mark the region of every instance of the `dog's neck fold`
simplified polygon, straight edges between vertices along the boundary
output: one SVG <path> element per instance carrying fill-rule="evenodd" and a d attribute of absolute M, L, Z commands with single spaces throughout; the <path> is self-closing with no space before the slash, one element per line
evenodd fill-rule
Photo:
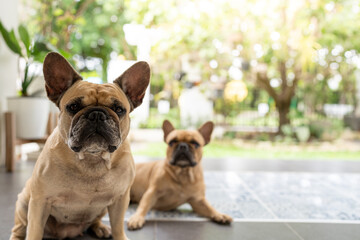
<path fill-rule="evenodd" d="M 91 153 L 89 154 L 93 156 L 91 157 L 100 158 L 100 156 L 102 160 L 108 170 L 112 169 L 111 168 L 111 156 L 110 152 L 104 151 L 103 152 L 95 154 L 91 154 Z M 78 153 L 77 152 L 79 160 L 84 160 L 85 158 L 85 153 L 82 151 Z M 87 152 L 86 154 L 88 154 Z"/>
<path fill-rule="evenodd" d="M 187 167 L 183 168 L 175 166 L 166 165 L 165 169 L 166 171 L 174 181 L 180 184 L 195 183 L 198 177 L 199 169 L 199 165 L 192 167 Z"/>

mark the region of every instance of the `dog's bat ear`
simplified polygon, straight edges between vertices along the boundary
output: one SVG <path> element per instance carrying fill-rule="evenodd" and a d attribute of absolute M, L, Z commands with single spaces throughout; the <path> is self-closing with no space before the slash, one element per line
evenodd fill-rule
<path fill-rule="evenodd" d="M 211 135 L 214 128 L 214 123 L 210 121 L 209 121 L 205 123 L 198 129 L 198 130 L 203 137 L 205 141 L 205 145 L 209 143 L 211 139 Z"/>
<path fill-rule="evenodd" d="M 58 106 L 62 95 L 69 88 L 77 81 L 83 79 L 74 69 L 70 64 L 63 56 L 55 52 L 51 52 L 46 55 L 43 65 L 43 70 L 45 81 L 45 86 L 48 98 L 52 101 Z"/>
<path fill-rule="evenodd" d="M 139 61 L 133 65 L 128 69 L 119 77 L 113 82 L 118 84 L 127 96 L 130 102 L 131 106 L 131 111 L 140 105 L 141 105 L 143 98 L 144 98 L 146 89 L 149 84 L 150 78 L 150 68 L 148 63 L 143 61 Z"/>
<path fill-rule="evenodd" d="M 164 134 L 164 140 L 166 143 L 166 139 L 169 133 L 173 131 L 175 129 L 171 123 L 170 121 L 166 120 L 164 120 L 162 127 Z"/>

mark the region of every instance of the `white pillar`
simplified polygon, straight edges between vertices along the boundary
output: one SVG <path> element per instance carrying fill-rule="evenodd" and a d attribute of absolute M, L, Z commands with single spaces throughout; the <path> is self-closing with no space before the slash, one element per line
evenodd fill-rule
<path fill-rule="evenodd" d="M 150 30 L 145 28 L 143 25 L 131 24 L 124 25 L 125 38 L 127 42 L 131 45 L 137 45 L 137 61 L 145 61 L 150 62 L 150 57 L 151 45 L 152 43 Z M 150 85 L 146 91 L 142 104 L 131 113 L 132 119 L 131 123 L 133 127 L 138 127 L 140 123 L 144 122 L 148 119 L 150 111 Z"/>
<path fill-rule="evenodd" d="M 5 134 L 4 113 L 7 109 L 7 103 L 6 101 L 7 97 L 14 96 L 16 95 L 16 80 L 18 76 L 18 60 L 17 56 L 10 51 L 4 42 L 2 36 L 0 36 L 0 165 L 3 165 L 5 162 Z M 12 28 L 17 28 L 18 24 L 18 0 L 0 0 L 0 12 L 1 20 L 3 24 L 7 29 Z"/>
<path fill-rule="evenodd" d="M 150 110 L 150 85 L 149 85 L 145 93 L 142 104 L 137 108 L 133 111 L 132 116 L 136 117 L 138 121 L 139 122 L 133 121 L 133 122 L 137 128 L 140 123 L 140 122 L 144 122 L 149 118 Z M 149 42 L 140 44 L 137 45 L 137 60 L 140 61 L 145 61 L 149 62 L 150 60 L 150 52 L 151 48 L 150 41 Z"/>

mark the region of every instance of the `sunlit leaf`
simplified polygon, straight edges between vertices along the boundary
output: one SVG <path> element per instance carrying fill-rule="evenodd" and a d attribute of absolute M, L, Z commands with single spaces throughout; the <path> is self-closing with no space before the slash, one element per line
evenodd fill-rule
<path fill-rule="evenodd" d="M 54 10 L 53 15 L 56 17 L 64 14 L 64 11 L 62 9 L 58 8 Z"/>
<path fill-rule="evenodd" d="M 9 48 L 10 50 L 19 55 L 22 56 L 21 48 L 16 38 L 13 30 L 10 31 L 10 32 L 6 30 L 1 21 L 0 22 L 0 31 L 2 35 L 5 42 Z"/>
<path fill-rule="evenodd" d="M 24 25 L 19 25 L 18 30 L 20 38 L 24 45 L 26 49 L 28 56 L 30 53 L 30 46 L 31 42 L 29 34 L 27 30 Z"/>

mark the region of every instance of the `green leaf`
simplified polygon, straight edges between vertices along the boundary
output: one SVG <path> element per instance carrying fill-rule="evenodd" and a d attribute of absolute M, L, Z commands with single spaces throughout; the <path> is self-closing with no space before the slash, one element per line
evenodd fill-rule
<path fill-rule="evenodd" d="M 35 77 L 35 75 L 33 75 L 29 77 L 29 68 L 30 66 L 28 62 L 25 67 L 25 71 L 24 78 L 22 84 L 22 95 L 27 96 L 28 96 L 28 91 L 27 93 L 29 85 L 32 83 Z"/>
<path fill-rule="evenodd" d="M 33 81 L 35 77 L 35 75 L 32 75 L 29 79 L 29 76 L 26 82 L 23 82 L 22 87 L 23 94 L 24 92 L 26 96 L 27 94 L 28 96 L 28 88 L 29 86 Z"/>
<path fill-rule="evenodd" d="M 54 10 L 53 14 L 56 18 L 57 17 L 64 14 L 64 11 L 62 9 L 58 8 Z"/>
<path fill-rule="evenodd" d="M 36 56 L 42 53 L 43 52 L 49 51 L 46 44 L 45 43 L 40 41 L 36 41 L 34 44 L 33 53 L 34 56 Z"/>
<path fill-rule="evenodd" d="M 70 53 L 63 50 L 56 50 L 67 59 L 70 59 L 72 56 Z"/>
<path fill-rule="evenodd" d="M 14 53 L 19 55 L 22 56 L 21 49 L 16 38 L 14 33 L 13 30 L 10 32 L 7 31 L 3 25 L 1 21 L 0 22 L 0 31 L 2 35 L 5 42 L 11 51 L 15 52 Z"/>
<path fill-rule="evenodd" d="M 24 88 L 26 87 L 24 87 L 26 82 L 28 78 L 28 75 L 29 65 L 30 64 L 26 63 L 24 75 L 24 77 L 22 81 L 22 88 L 24 92 Z"/>
<path fill-rule="evenodd" d="M 18 30 L 20 36 L 20 40 L 21 39 L 23 43 L 26 48 L 28 56 L 30 53 L 30 46 L 31 42 L 29 34 L 27 30 L 24 25 L 19 25 Z"/>
<path fill-rule="evenodd" d="M 22 57 L 23 57 L 22 50 L 21 52 L 21 47 L 19 43 L 19 41 L 15 35 L 14 29 L 12 29 L 9 34 L 11 39 L 13 42 L 15 46 L 18 51 L 18 54 Z"/>

